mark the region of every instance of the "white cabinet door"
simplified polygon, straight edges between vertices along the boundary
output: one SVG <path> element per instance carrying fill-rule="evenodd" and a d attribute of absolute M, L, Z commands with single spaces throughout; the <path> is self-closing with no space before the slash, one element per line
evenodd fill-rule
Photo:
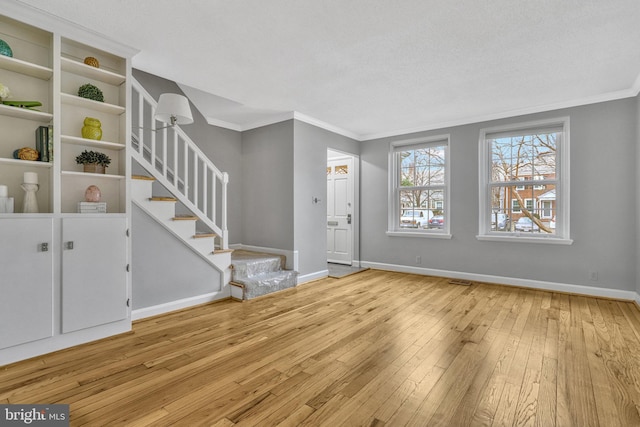
<path fill-rule="evenodd" d="M 126 271 L 127 257 L 126 233 L 127 225 L 126 218 L 63 218 L 62 227 L 62 332 L 66 333 L 118 321 L 126 318 L 128 314 L 127 303 L 127 275 Z"/>
<path fill-rule="evenodd" d="M 5 348 L 53 336 L 53 258 L 52 253 L 53 231 L 53 220 L 49 218 L 26 218 L 22 219 L 0 219 L 0 348 Z M 48 244 L 46 250 L 42 247 L 42 243 Z"/>

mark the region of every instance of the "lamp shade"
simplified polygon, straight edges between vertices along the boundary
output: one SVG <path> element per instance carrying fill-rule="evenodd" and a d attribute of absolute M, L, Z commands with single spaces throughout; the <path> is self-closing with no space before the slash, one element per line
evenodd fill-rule
<path fill-rule="evenodd" d="M 160 95 L 154 118 L 159 121 L 173 125 L 177 124 L 180 125 L 193 123 L 193 119 L 188 99 L 182 95 L 170 93 L 165 93 Z"/>

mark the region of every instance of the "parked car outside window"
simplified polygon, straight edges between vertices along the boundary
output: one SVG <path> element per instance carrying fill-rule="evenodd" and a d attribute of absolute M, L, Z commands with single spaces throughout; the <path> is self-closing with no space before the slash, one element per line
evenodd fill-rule
<path fill-rule="evenodd" d="M 534 232 L 540 231 L 539 226 L 532 221 L 531 218 L 527 217 L 520 217 L 516 223 L 515 228 L 516 231 L 523 231 L 527 232 L 536 231 Z"/>
<path fill-rule="evenodd" d="M 444 216 L 442 215 L 436 215 L 429 220 L 429 228 L 435 228 L 442 229 L 444 226 Z"/>
<path fill-rule="evenodd" d="M 433 212 L 430 210 L 414 210 L 410 209 L 403 212 L 402 216 L 400 218 L 400 227 L 407 228 L 428 228 L 429 223 L 429 219 L 433 218 Z"/>
<path fill-rule="evenodd" d="M 505 230 L 509 231 L 511 223 L 508 215 L 503 213 L 491 214 L 491 230 L 505 231 Z"/>

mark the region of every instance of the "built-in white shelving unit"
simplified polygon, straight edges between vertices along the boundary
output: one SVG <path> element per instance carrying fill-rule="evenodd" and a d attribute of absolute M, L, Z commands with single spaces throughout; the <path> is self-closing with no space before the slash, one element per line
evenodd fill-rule
<path fill-rule="evenodd" d="M 8 187 L 9 196 L 14 198 L 14 213 L 0 213 L 0 256 L 3 260 L 2 297 L 0 301 L 0 324 L 13 326 L 0 329 L 0 365 L 126 331 L 131 327 L 130 303 L 130 244 L 129 240 L 130 212 L 130 160 L 128 153 L 130 134 L 131 58 L 137 51 L 18 2 L 8 1 L 0 12 L 0 38 L 12 47 L 13 57 L 0 55 L 0 82 L 11 89 L 10 101 L 37 101 L 43 105 L 31 109 L 0 104 L 0 184 Z M 14 153 L 22 147 L 36 148 L 36 130 L 42 126 L 48 126 L 53 147 L 49 161 L 16 159 Z M 111 162 L 105 174 L 86 173 L 74 158 L 84 150 L 97 151 L 109 155 Z M 23 213 L 23 183 L 25 172 L 36 173 L 38 182 L 37 200 L 39 213 Z M 107 213 L 78 213 L 78 203 L 84 201 L 85 191 L 91 185 L 99 186 Z M 86 116 L 100 120 L 103 136 L 100 140 L 82 138 L 82 127 Z M 97 87 L 104 93 L 104 103 L 77 96 L 79 87 L 88 83 Z M 101 66 L 95 67 L 83 63 L 86 57 L 97 58 Z"/>

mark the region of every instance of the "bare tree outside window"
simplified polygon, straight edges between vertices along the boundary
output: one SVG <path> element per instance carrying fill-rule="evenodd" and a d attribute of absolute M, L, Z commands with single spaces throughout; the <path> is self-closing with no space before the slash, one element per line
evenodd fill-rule
<path fill-rule="evenodd" d="M 427 209 L 442 205 L 444 194 L 441 189 L 428 190 L 434 187 L 443 187 L 445 184 L 445 166 L 444 147 L 438 146 L 403 151 L 399 153 L 400 159 L 401 188 L 400 193 L 400 205 L 402 209 L 408 208 L 415 209 Z"/>
<path fill-rule="evenodd" d="M 491 215 L 496 216 L 500 213 L 510 215 L 510 224 L 504 231 L 513 231 L 555 234 L 556 190 L 557 179 L 556 174 L 557 148 L 562 134 L 557 131 L 541 131 L 511 135 L 489 137 L 488 141 L 491 153 Z"/>

